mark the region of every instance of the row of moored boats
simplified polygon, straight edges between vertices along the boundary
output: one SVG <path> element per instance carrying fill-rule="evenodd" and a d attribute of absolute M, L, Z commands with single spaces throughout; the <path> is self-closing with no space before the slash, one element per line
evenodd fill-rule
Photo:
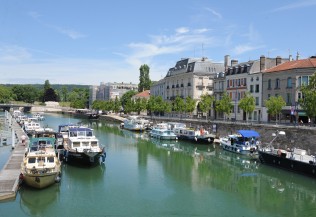
<path fill-rule="evenodd" d="M 193 141 L 199 143 L 214 143 L 215 135 L 211 133 L 207 130 L 202 127 L 197 127 L 193 128 L 191 127 L 187 127 L 185 123 L 171 122 L 166 122 L 158 123 L 154 125 L 146 119 L 140 118 L 137 116 L 131 116 L 125 120 L 121 125 L 122 128 L 133 131 L 148 131 L 151 137 L 163 140 L 175 140 L 180 139 Z"/>
<path fill-rule="evenodd" d="M 51 128 L 42 128 L 39 122 L 31 119 L 20 120 L 13 114 L 29 138 L 27 145 L 25 142 L 25 156 L 21 165 L 21 173 L 20 178 L 22 182 L 32 187 L 41 189 L 49 186 L 61 180 L 61 166 L 63 162 L 82 167 L 89 167 L 104 163 L 106 155 L 105 149 L 99 144 L 99 140 L 94 134 L 93 129 L 75 124 L 65 124 L 59 125 L 57 132 Z M 30 128 L 26 126 L 34 126 Z"/>
<path fill-rule="evenodd" d="M 285 149 L 275 148 L 272 143 L 281 135 L 285 136 L 285 131 L 278 131 L 272 135 L 272 139 L 270 143 L 263 145 L 260 140 L 260 134 L 254 130 L 239 130 L 235 133 L 230 134 L 219 138 L 215 138 L 215 135 L 209 132 L 202 127 L 198 128 L 189 128 L 183 123 L 170 122 L 160 123 L 153 125 L 147 120 L 140 118 L 137 116 L 131 116 L 124 121 L 121 125 L 122 128 L 134 131 L 148 131 L 151 137 L 159 139 L 173 140 L 180 139 L 188 140 L 201 143 L 211 143 L 218 142 L 223 149 L 227 151 L 248 156 L 255 159 L 258 159 L 261 163 L 288 170 L 311 176 L 316 178 L 316 157 L 305 150 L 299 148 Z"/>

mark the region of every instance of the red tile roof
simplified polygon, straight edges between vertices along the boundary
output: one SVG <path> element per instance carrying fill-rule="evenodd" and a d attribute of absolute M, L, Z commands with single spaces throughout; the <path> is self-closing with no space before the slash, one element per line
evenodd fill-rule
<path fill-rule="evenodd" d="M 312 58 L 304 59 L 292 61 L 289 61 L 278 65 L 272 68 L 268 69 L 263 72 L 267 73 L 276 72 L 288 70 L 302 68 L 316 68 L 316 58 L 314 57 Z"/>
<path fill-rule="evenodd" d="M 149 98 L 150 96 L 150 90 L 146 90 L 144 91 L 139 93 L 133 96 L 135 98 Z"/>

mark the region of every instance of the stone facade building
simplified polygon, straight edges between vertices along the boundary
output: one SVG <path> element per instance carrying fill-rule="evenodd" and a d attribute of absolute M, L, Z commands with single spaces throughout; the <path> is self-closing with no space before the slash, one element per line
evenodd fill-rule
<path fill-rule="evenodd" d="M 175 66 L 169 69 L 166 76 L 161 80 L 154 84 L 151 88 L 151 94 L 154 96 L 162 96 L 164 100 L 172 101 L 178 96 L 184 99 L 189 96 L 193 99 L 199 101 L 202 94 L 206 94 L 213 95 L 214 91 L 213 92 L 214 84 L 213 82 L 215 74 L 219 72 L 224 71 L 224 67 L 223 63 L 215 63 L 205 57 L 201 58 L 184 58 L 177 62 Z"/>
<path fill-rule="evenodd" d="M 238 104 L 241 99 L 245 96 L 247 92 L 251 94 L 255 99 L 255 109 L 252 114 L 248 114 L 249 121 L 263 121 L 267 119 L 266 110 L 263 106 L 262 102 L 262 95 L 263 91 L 262 86 L 262 72 L 267 69 L 271 68 L 284 62 L 288 61 L 288 59 L 283 59 L 280 57 L 273 58 L 269 58 L 262 56 L 257 60 L 251 60 L 247 62 L 240 63 L 236 60 L 231 60 L 231 63 L 229 67 L 228 66 L 225 73 L 226 79 L 226 90 L 231 99 L 233 104 L 233 108 L 232 112 L 230 116 L 232 120 L 238 120 L 236 121 L 246 120 L 246 113 L 239 108 Z"/>
<path fill-rule="evenodd" d="M 299 119 L 306 123 L 309 120 L 305 113 L 302 109 L 299 104 L 299 99 L 303 97 L 301 92 L 300 87 L 309 83 L 309 79 L 316 71 L 316 56 L 313 56 L 307 59 L 303 59 L 299 60 L 298 55 L 296 59 L 297 60 L 286 62 L 275 67 L 265 70 L 263 74 L 263 94 L 262 98 L 263 102 L 268 99 L 272 96 L 276 96 L 281 95 L 287 105 L 282 109 L 283 118 L 292 120 L 290 121 L 295 121 Z"/>
<path fill-rule="evenodd" d="M 90 109 L 94 100 L 104 100 L 106 101 L 111 100 L 115 100 L 116 97 L 120 98 L 125 93 L 131 90 L 137 91 L 138 89 L 138 84 L 126 83 L 116 83 L 118 82 L 111 83 L 107 83 L 101 82 L 99 87 L 96 85 L 90 86 L 89 99 L 89 105 Z"/>

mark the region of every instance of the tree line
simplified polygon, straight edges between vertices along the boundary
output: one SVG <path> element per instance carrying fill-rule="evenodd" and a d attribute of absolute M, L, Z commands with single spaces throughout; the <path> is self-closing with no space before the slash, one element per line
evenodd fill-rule
<path fill-rule="evenodd" d="M 12 85 L 0 85 L 0 103 L 9 103 L 13 101 L 16 101 L 28 103 L 33 103 L 38 102 L 43 104 L 47 101 L 54 101 L 64 103 L 64 104 L 74 108 L 87 108 L 89 100 L 89 90 L 88 86 L 72 85 L 51 85 L 48 79 L 42 86 L 38 84 L 34 85 L 27 84 L 23 85 L 16 84 Z"/>

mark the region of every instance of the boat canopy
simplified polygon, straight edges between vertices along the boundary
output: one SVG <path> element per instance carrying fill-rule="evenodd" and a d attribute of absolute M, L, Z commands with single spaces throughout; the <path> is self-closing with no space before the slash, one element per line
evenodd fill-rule
<path fill-rule="evenodd" d="M 248 138 L 253 137 L 257 138 L 260 137 L 259 133 L 253 130 L 239 130 L 238 133 L 239 133 L 244 137 Z"/>

